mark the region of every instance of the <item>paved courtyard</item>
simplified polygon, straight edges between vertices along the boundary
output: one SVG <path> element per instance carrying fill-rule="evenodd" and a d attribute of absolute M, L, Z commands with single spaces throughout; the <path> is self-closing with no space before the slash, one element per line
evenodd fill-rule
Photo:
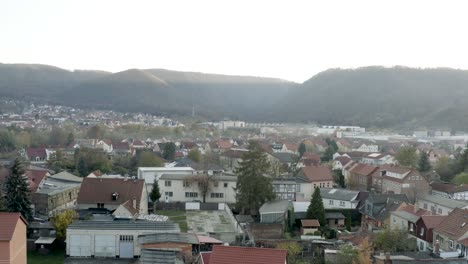
<path fill-rule="evenodd" d="M 202 235 L 209 235 L 217 238 L 225 242 L 229 243 L 235 241 L 236 231 L 234 225 L 226 211 L 186 211 L 186 215 L 187 219 L 188 229 L 190 233 L 194 233 Z"/>

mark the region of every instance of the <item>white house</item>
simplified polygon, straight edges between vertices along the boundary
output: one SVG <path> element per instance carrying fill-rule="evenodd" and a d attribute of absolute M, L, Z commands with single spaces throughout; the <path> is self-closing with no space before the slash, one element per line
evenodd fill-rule
<path fill-rule="evenodd" d="M 321 188 L 320 191 L 325 210 L 326 209 L 356 209 L 359 202 L 357 198 L 359 194 L 359 191 L 355 191 L 351 190 L 335 188 Z"/>
<path fill-rule="evenodd" d="M 164 174 L 196 174 L 196 170 L 190 167 L 139 167 L 138 170 L 138 178 L 143 180 L 144 178 L 148 193 L 150 193 L 153 187 L 154 179 L 159 180 L 160 177 Z"/>
<path fill-rule="evenodd" d="M 237 176 L 219 175 L 211 175 L 209 176 L 205 175 L 183 174 L 163 174 L 158 180 L 161 196 L 160 201 L 165 202 L 180 202 L 199 201 L 203 201 L 203 195 L 200 187 L 204 186 L 197 183 L 197 179 L 200 177 L 208 177 L 209 186 L 205 198 L 205 202 L 224 203 L 236 203 L 236 193 L 234 189 L 237 182 Z"/>
<path fill-rule="evenodd" d="M 361 163 L 362 163 L 379 166 L 379 165 L 390 164 L 395 164 L 396 162 L 393 156 L 388 154 L 376 153 L 372 153 L 368 155 L 363 157 L 362 156 Z"/>
<path fill-rule="evenodd" d="M 357 148 L 356 148 L 351 151 L 364 152 L 377 152 L 379 151 L 379 147 L 378 145 L 374 145 L 370 144 L 369 145 L 365 144 L 363 144 Z"/>
<path fill-rule="evenodd" d="M 434 214 L 439 215 L 447 215 L 451 213 L 455 208 L 468 208 L 468 202 L 464 201 L 459 201 L 450 199 L 435 195 L 427 195 L 422 197 L 417 200 L 417 204 L 418 208 L 421 208 L 430 211 Z"/>
<path fill-rule="evenodd" d="M 96 144 L 96 148 L 100 148 L 101 149 L 105 152 L 108 153 L 112 153 L 113 151 L 113 146 L 111 141 L 107 140 L 99 140 Z"/>

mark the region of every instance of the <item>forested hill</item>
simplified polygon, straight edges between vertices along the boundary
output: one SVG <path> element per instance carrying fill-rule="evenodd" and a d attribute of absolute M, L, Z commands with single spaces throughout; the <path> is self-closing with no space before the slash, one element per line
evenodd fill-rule
<path fill-rule="evenodd" d="M 353 70 L 331 69 L 318 74 L 302 84 L 300 88 L 291 92 L 270 116 L 282 120 L 308 121 L 313 120 L 323 124 L 345 124 L 360 125 L 368 127 L 391 127 L 412 128 L 425 127 L 463 129 L 468 131 L 468 71 L 443 68 L 433 69 L 420 69 L 401 67 L 388 68 L 380 67 L 366 67 Z"/>
<path fill-rule="evenodd" d="M 234 76 L 174 71 L 159 69 L 133 69 L 116 73 L 100 71 L 69 71 L 45 65 L 9 64 L 0 64 L 0 96 L 5 96 L 91 108 L 113 109 L 119 111 L 134 111 L 170 115 L 191 115 L 193 107 L 197 116 L 211 120 L 226 118 L 256 121 L 305 122 L 313 121 L 323 124 L 336 124 L 359 125 L 368 127 L 433 128 L 447 128 L 468 130 L 468 71 L 443 68 L 431 69 L 368 67 L 351 70 L 345 69 L 331 69 L 318 74 L 301 84 L 278 79 L 242 76 Z"/>

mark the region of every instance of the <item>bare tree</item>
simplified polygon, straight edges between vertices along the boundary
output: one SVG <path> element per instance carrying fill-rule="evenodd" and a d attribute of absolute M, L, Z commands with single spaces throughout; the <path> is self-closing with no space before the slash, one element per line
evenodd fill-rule
<path fill-rule="evenodd" d="M 206 201 L 206 196 L 210 191 L 211 189 L 217 182 L 214 176 L 215 175 L 201 174 L 197 174 L 199 175 L 194 175 L 188 178 L 187 181 L 188 182 L 192 184 L 197 184 L 203 199 L 203 203 L 207 202 Z"/>

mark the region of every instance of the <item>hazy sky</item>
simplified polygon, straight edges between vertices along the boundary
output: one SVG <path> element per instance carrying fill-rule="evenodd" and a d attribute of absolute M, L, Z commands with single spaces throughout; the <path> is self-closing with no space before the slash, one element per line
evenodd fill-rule
<path fill-rule="evenodd" d="M 49 64 L 68 69 L 98 69 L 116 72 L 130 68 L 161 68 L 219 73 L 277 77 L 301 82 L 328 68 L 346 68 L 373 65 L 404 65 L 416 67 L 448 67 L 468 69 L 468 1 L 391 0 L 297 1 L 218 0 L 210 1 L 197 0 L 179 1 L 172 0 L 160 1 L 74 0 L 0 0 L 0 63 L 36 63 Z"/>

